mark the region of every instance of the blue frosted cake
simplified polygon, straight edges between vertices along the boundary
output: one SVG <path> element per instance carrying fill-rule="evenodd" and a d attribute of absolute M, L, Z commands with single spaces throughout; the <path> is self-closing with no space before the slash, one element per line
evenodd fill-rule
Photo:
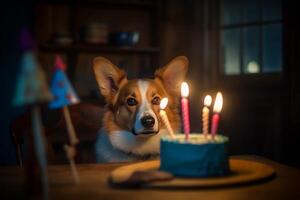
<path fill-rule="evenodd" d="M 185 141 L 185 135 L 181 134 L 172 139 L 168 136 L 164 136 L 161 140 L 160 154 L 161 163 L 160 170 L 169 172 L 176 176 L 183 177 L 209 177 L 224 176 L 229 173 L 229 164 L 228 157 L 226 149 L 226 145 L 228 141 L 227 137 L 220 135 L 216 135 L 213 141 L 210 136 L 206 139 L 203 134 L 189 134 L 189 140 Z"/>

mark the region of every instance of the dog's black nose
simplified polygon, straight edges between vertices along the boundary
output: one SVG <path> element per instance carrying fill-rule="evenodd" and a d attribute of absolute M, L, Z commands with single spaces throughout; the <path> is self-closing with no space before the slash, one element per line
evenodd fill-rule
<path fill-rule="evenodd" d="M 142 116 L 141 121 L 142 125 L 146 128 L 151 128 L 153 127 L 155 123 L 155 120 L 152 116 L 148 115 L 147 115 L 143 117 Z"/>

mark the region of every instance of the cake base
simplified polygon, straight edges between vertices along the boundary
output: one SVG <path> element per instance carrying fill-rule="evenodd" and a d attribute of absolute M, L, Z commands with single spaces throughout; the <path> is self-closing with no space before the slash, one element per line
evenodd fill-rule
<path fill-rule="evenodd" d="M 221 135 L 217 135 L 214 139 L 211 139 L 210 136 L 206 139 L 203 134 L 189 134 L 189 140 L 185 142 L 185 136 L 181 134 L 172 139 L 168 136 L 166 136 L 161 139 L 160 156 L 161 163 L 160 170 L 168 172 L 178 177 L 212 177 L 223 176 L 228 175 L 230 171 L 229 168 L 228 156 L 226 148 L 226 145 L 228 141 L 227 137 Z"/>

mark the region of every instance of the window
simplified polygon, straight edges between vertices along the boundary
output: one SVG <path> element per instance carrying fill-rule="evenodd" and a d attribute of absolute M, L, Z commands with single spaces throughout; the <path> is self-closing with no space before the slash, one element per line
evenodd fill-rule
<path fill-rule="evenodd" d="M 258 73 L 277 73 L 282 71 L 282 21 L 281 0 L 221 0 L 220 18 L 221 44 L 221 61 L 223 73 L 226 75 L 234 75 Z"/>

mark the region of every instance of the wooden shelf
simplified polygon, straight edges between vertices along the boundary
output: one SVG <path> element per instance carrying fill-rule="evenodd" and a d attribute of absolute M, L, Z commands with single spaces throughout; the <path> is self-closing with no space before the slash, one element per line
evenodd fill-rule
<path fill-rule="evenodd" d="M 63 45 L 57 45 L 45 44 L 39 46 L 39 50 L 43 52 L 49 52 L 54 53 L 52 52 L 67 53 L 73 52 L 84 53 L 84 52 L 91 53 L 96 53 L 100 52 L 109 53 L 131 53 L 150 54 L 159 53 L 159 48 L 155 47 L 118 47 L 114 46 L 98 45 L 81 44 L 69 45 L 61 46 Z"/>

